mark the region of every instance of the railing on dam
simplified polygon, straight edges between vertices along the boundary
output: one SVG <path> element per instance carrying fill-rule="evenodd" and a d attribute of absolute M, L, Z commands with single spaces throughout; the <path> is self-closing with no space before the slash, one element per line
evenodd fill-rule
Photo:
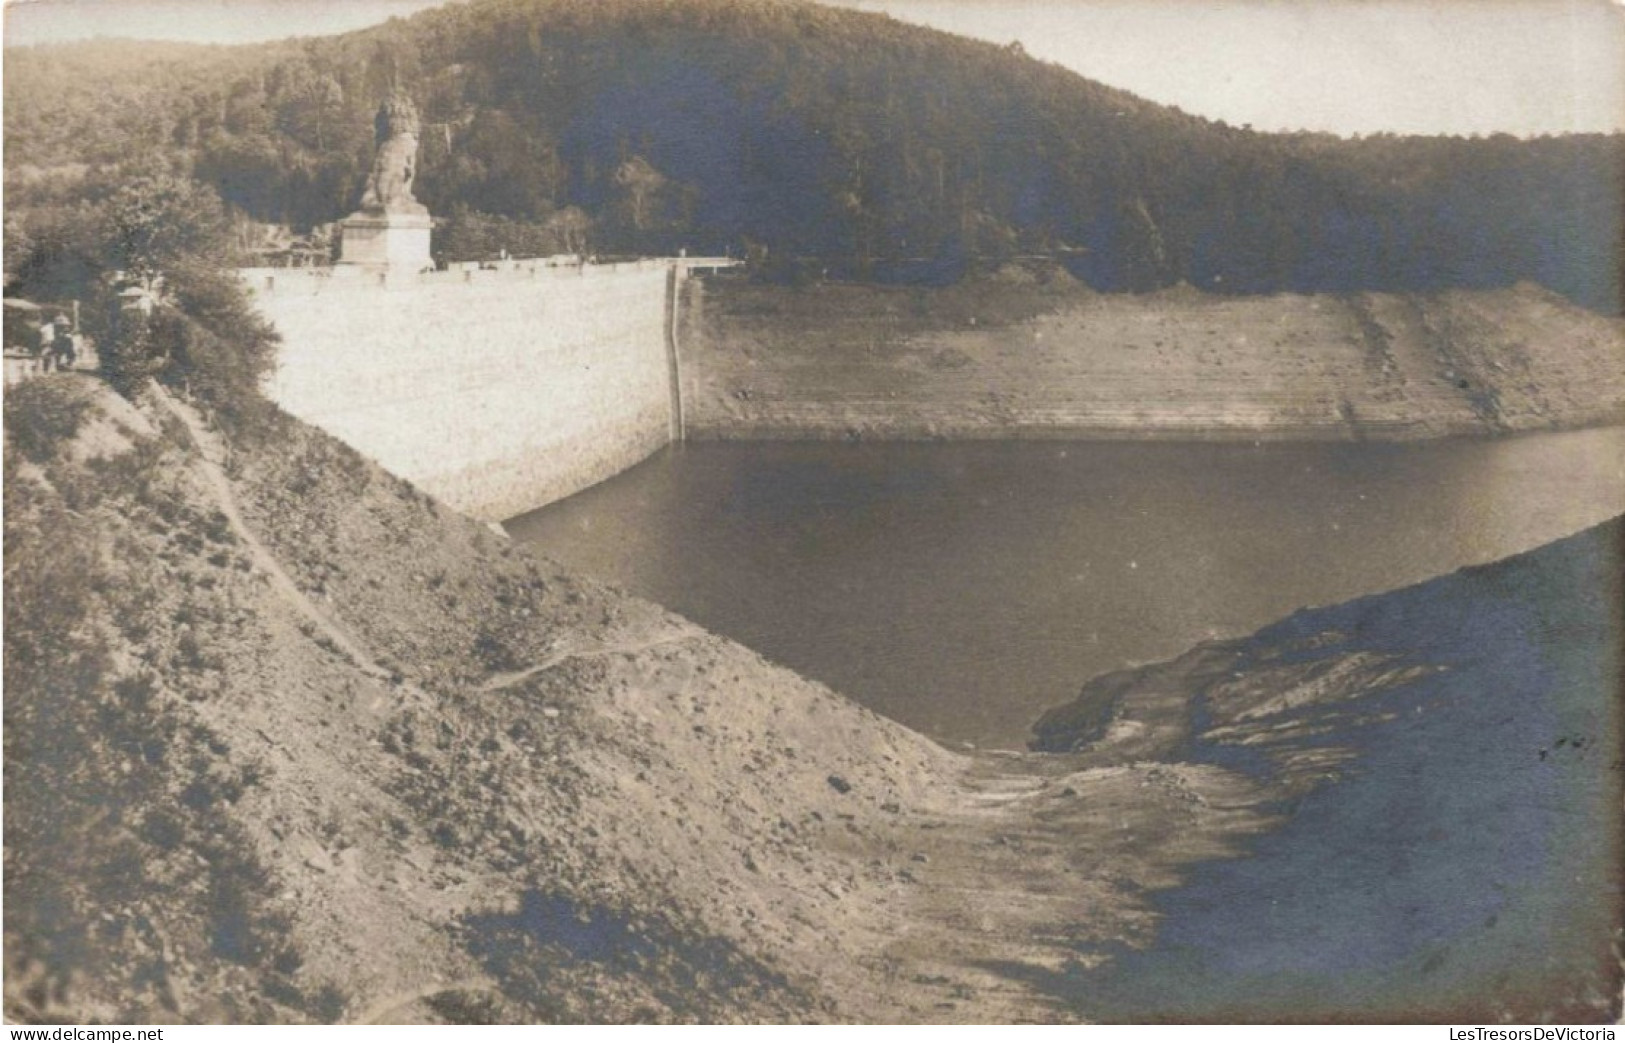
<path fill-rule="evenodd" d="M 696 271 L 713 271 L 739 266 L 744 262 L 729 257 L 667 257 L 598 262 L 567 254 L 543 258 L 511 259 L 489 262 L 459 262 L 440 269 L 417 272 L 386 271 L 351 265 L 304 267 L 253 267 L 237 269 L 240 277 L 256 293 L 316 293 L 367 288 L 399 290 L 477 283 L 528 282 L 547 279 L 562 280 L 589 278 L 639 271 L 674 270 L 681 277 Z"/>

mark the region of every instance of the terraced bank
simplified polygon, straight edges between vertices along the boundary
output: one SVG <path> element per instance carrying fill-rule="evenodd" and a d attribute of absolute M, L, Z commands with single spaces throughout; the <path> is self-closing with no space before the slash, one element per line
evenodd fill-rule
<path fill-rule="evenodd" d="M 690 286 L 682 333 L 688 437 L 704 439 L 1152 438 L 1405 439 L 1585 426 L 1625 421 L 1625 323 L 1598 315 L 1531 284 L 1495 291 L 1452 291 L 1430 296 L 1371 294 L 1242 298 L 1207 295 L 1185 287 L 1142 296 L 1095 294 L 1063 274 L 1010 268 L 992 277 L 941 289 L 820 284 L 794 290 L 720 278 Z"/>

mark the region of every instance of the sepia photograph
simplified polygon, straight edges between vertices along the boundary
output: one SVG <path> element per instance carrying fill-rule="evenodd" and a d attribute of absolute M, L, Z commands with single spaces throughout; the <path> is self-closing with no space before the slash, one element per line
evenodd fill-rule
<path fill-rule="evenodd" d="M 1560 1025 L 1611 1041 L 1625 990 L 1625 4 L 1611 0 L 7 0 L 3 36 L 4 259 L 3 998 L 7 1025 Z"/>

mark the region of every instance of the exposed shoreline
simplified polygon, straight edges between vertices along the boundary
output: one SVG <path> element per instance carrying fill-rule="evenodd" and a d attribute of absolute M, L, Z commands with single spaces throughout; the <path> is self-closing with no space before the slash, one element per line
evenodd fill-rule
<path fill-rule="evenodd" d="M 693 440 L 878 440 L 1023 439 L 1237 441 L 1402 441 L 1625 423 L 1625 321 L 1607 319 L 1530 284 L 1497 291 L 1451 291 L 1429 296 L 1378 294 L 1222 298 L 1183 288 L 1141 296 L 1096 294 L 1060 273 L 1012 269 L 942 290 L 826 284 L 794 289 L 723 279 L 691 283 L 682 313 L 687 437 Z"/>
<path fill-rule="evenodd" d="M 1331 426 L 1277 427 L 1268 428 L 1175 426 L 1145 429 L 1111 427 L 996 425 L 956 428 L 935 424 L 910 425 L 902 422 L 866 426 L 842 425 L 839 419 L 812 424 L 762 422 L 759 426 L 730 424 L 727 428 L 691 430 L 687 442 L 701 443 L 804 442 L 808 443 L 849 442 L 945 443 L 954 442 L 1085 442 L 1133 444 L 1354 444 L 1363 442 L 1400 445 L 1424 442 L 1504 438 L 1625 426 L 1625 410 L 1513 430 L 1488 430 L 1477 428 L 1441 431 L 1422 430 L 1421 424 L 1392 426 L 1379 430 Z"/>
<path fill-rule="evenodd" d="M 1073 703 L 1051 710 L 1037 725 L 1038 748 L 1131 763 L 1169 759 L 1223 765 L 1264 783 L 1287 813 L 1279 828 L 1250 846 L 1253 861 L 1201 866 L 1158 907 L 1171 918 L 1161 949 L 1129 954 L 1102 975 L 1060 975 L 1048 986 L 1108 1020 L 1153 1007 L 1169 1018 L 1436 1022 L 1456 1011 L 1480 1020 L 1611 1021 L 1618 1017 L 1625 978 L 1614 941 L 1621 918 L 1621 778 L 1604 761 L 1617 755 L 1625 729 L 1618 697 L 1625 682 L 1618 637 L 1625 622 L 1621 585 L 1625 518 L 1617 518 L 1533 550 L 1391 591 L 1296 613 L 1245 637 L 1203 644 L 1174 659 L 1096 677 Z M 1237 999 L 1231 949 L 1255 976 L 1244 1002 Z"/>

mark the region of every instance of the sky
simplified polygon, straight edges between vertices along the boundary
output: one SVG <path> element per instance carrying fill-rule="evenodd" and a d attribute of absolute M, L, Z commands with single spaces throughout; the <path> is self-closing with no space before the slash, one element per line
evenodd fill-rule
<path fill-rule="evenodd" d="M 1625 129 L 1625 0 L 830 0 L 843 5 L 1002 43 L 1019 41 L 1028 53 L 1105 83 L 1200 115 L 1262 130 L 1322 130 L 1345 135 L 1375 133 L 1535 134 Z M 104 36 L 231 43 L 343 32 L 435 5 L 442 0 L 6 0 L 5 38 L 7 45 Z"/>

